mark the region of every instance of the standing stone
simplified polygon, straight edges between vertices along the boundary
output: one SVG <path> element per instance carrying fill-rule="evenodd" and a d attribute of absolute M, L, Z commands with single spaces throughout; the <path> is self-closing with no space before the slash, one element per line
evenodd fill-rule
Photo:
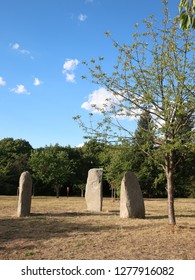
<path fill-rule="evenodd" d="M 102 211 L 102 202 L 103 198 L 102 193 L 102 182 L 103 170 L 101 169 L 95 168 L 88 170 L 88 175 L 86 187 L 85 198 L 87 206 L 87 210 L 92 211 L 98 212 Z"/>
<path fill-rule="evenodd" d="M 139 183 L 136 176 L 132 172 L 128 171 L 130 172 L 126 172 L 122 180 L 121 186 L 120 201 L 120 217 L 123 218 L 145 218 L 145 209 L 143 197 Z"/>
<path fill-rule="evenodd" d="M 22 173 L 19 180 L 19 197 L 18 204 L 17 215 L 18 217 L 22 217 L 29 216 L 30 214 L 31 204 L 32 186 L 32 181 L 30 173 L 27 171 L 26 171 Z"/>

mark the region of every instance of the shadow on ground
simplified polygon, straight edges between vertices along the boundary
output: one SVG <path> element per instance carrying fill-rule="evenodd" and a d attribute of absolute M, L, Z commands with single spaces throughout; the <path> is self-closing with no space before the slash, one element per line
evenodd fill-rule
<path fill-rule="evenodd" d="M 149 226 L 144 221 L 146 220 L 139 221 L 138 224 L 132 223 L 134 220 L 125 219 L 124 223 L 120 223 L 122 221 L 116 213 L 117 212 L 99 214 L 97 213 L 84 212 L 80 213 L 76 212 L 67 212 L 65 213 L 48 213 L 44 214 L 40 213 L 35 214 L 33 213 L 30 217 L 20 218 L 15 217 L 9 218 L 0 219 L 0 243 L 16 240 L 26 239 L 27 240 L 47 240 L 54 237 L 61 238 L 68 237 L 73 234 L 77 235 L 91 234 L 105 232 L 110 232 L 110 235 L 113 231 L 122 230 L 132 231 L 141 230 Z M 109 221 L 112 216 L 116 219 L 113 223 Z M 97 217 L 97 221 L 94 221 L 93 217 Z M 104 222 L 104 216 L 107 219 Z"/>

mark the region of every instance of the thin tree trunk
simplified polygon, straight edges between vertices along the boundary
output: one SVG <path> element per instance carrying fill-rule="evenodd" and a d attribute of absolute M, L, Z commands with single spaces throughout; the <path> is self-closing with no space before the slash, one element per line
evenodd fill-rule
<path fill-rule="evenodd" d="M 55 186 L 56 194 L 56 198 L 59 198 L 60 187 L 59 186 Z"/>
<path fill-rule="evenodd" d="M 81 189 L 81 197 L 84 197 L 84 191 L 85 190 Z"/>
<path fill-rule="evenodd" d="M 111 188 L 111 197 L 113 201 L 114 199 L 114 190 L 115 189 Z"/>
<path fill-rule="evenodd" d="M 70 189 L 70 187 L 67 187 L 67 197 L 69 197 Z"/>
<path fill-rule="evenodd" d="M 111 196 L 113 201 L 117 200 L 116 199 L 116 191 L 114 187 L 111 189 Z"/>
<path fill-rule="evenodd" d="M 174 207 L 174 191 L 173 174 L 173 165 L 172 156 L 170 156 L 166 161 L 166 172 L 167 186 L 168 204 L 168 220 L 170 225 L 175 225 L 176 223 Z"/>

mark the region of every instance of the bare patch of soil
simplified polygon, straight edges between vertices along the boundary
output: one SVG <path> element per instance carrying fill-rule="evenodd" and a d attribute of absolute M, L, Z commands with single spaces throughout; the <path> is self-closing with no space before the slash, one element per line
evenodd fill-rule
<path fill-rule="evenodd" d="M 166 199 L 145 199 L 146 219 L 121 219 L 119 216 L 119 201 L 113 201 L 107 198 L 103 201 L 103 209 L 102 213 L 87 212 L 84 198 L 72 197 L 63 197 L 58 199 L 54 197 L 33 197 L 32 201 L 31 216 L 24 218 L 16 218 L 17 202 L 17 197 L 0 196 L 0 259 L 5 260 L 39 259 L 52 260 L 60 259 L 72 260 L 76 259 L 81 260 L 98 259 L 105 260 L 124 259 L 141 260 L 145 259 L 150 260 L 172 259 L 181 260 L 191 260 L 195 259 L 195 199 L 176 199 L 175 204 L 177 225 L 174 227 L 168 226 L 167 211 L 167 203 Z"/>

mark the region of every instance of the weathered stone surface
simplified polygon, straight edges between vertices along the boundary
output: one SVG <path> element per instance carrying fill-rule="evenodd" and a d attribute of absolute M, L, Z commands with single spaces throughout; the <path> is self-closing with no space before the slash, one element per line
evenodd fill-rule
<path fill-rule="evenodd" d="M 126 172 L 122 180 L 121 186 L 120 201 L 120 217 L 123 218 L 145 218 L 145 209 L 143 197 L 139 183 L 135 174 L 129 171 L 130 172 Z"/>
<path fill-rule="evenodd" d="M 90 211 L 94 211 L 98 212 L 102 211 L 102 202 L 103 198 L 102 191 L 102 182 L 103 170 L 101 169 L 95 168 L 88 170 L 88 175 L 86 187 L 85 198 L 87 206 L 87 209 Z"/>
<path fill-rule="evenodd" d="M 22 217 L 29 216 L 30 214 L 31 204 L 32 186 L 32 181 L 30 173 L 27 171 L 26 171 L 22 173 L 19 180 L 19 197 L 18 204 L 17 215 L 18 217 Z"/>

